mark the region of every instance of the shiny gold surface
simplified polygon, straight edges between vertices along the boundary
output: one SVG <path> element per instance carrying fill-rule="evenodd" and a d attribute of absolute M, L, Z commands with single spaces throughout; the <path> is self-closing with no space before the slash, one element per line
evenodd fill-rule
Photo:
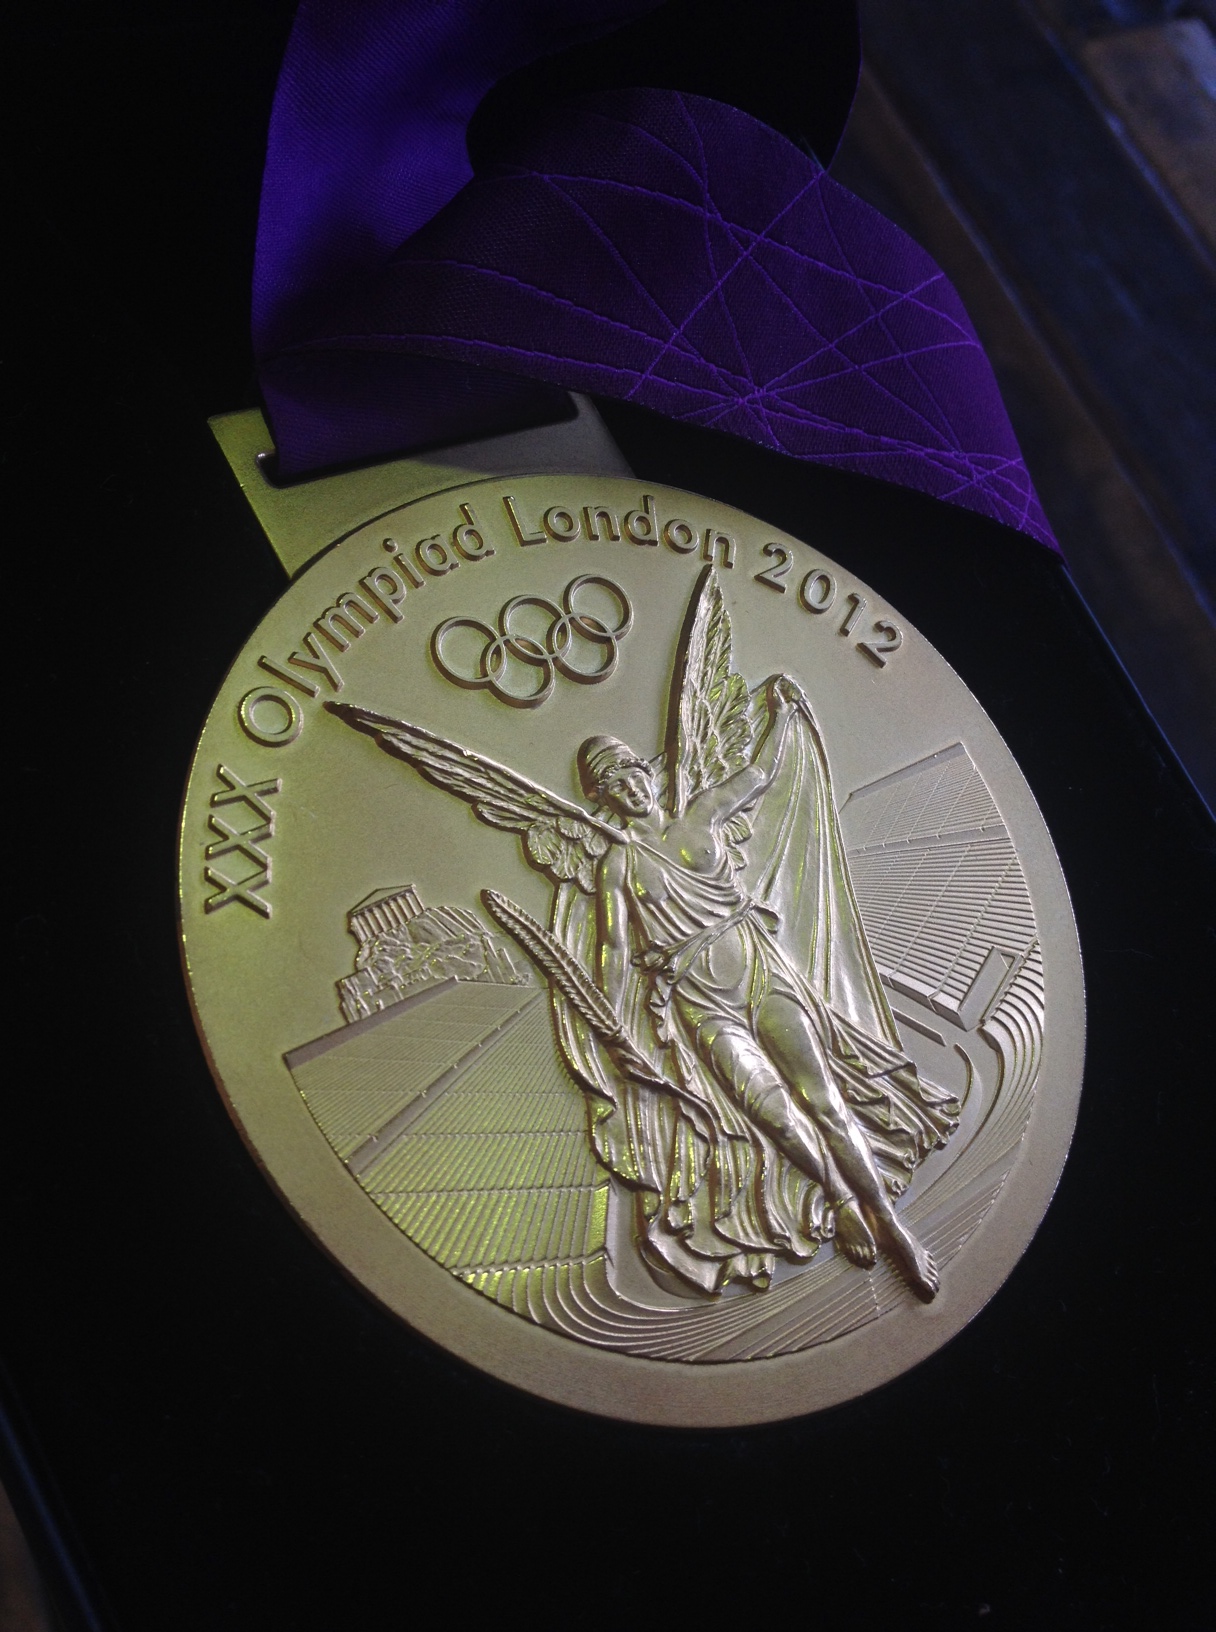
<path fill-rule="evenodd" d="M 427 455 L 407 457 L 282 485 L 272 479 L 274 445 L 262 411 L 254 408 L 217 415 L 209 421 L 212 432 L 285 571 L 293 578 L 323 549 L 356 526 L 408 501 L 496 471 L 578 471 L 627 475 L 629 470 L 589 399 L 573 394 L 574 417 L 559 423 L 448 446 Z"/>
<path fill-rule="evenodd" d="M 1016 1262 L 1055 1188 L 1075 1117 L 1083 1044 L 1083 983 L 1065 884 L 1035 802 L 994 728 L 950 668 L 883 598 L 818 553 L 718 503 L 615 476 L 494 477 L 395 509 L 347 536 L 292 585 L 234 664 L 204 730 L 187 792 L 182 829 L 182 930 L 193 1001 L 215 1074 L 252 1149 L 297 1216 L 358 1282 L 418 1329 L 503 1380 L 590 1411 L 650 1422 L 728 1425 L 797 1415 L 864 1392 L 933 1352 L 980 1308 Z"/>

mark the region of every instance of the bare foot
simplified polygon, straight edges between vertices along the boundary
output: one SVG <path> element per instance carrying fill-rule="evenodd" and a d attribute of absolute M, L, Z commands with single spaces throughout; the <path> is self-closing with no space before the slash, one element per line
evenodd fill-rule
<path fill-rule="evenodd" d="M 876 1247 L 875 1240 L 855 1201 L 850 1199 L 836 1208 L 836 1244 L 850 1262 L 859 1267 L 872 1269 L 876 1260 Z"/>
<path fill-rule="evenodd" d="M 886 1221 L 883 1233 L 883 1246 L 890 1256 L 902 1277 L 916 1295 L 924 1302 L 932 1302 L 940 1287 L 939 1274 L 933 1257 L 896 1218 Z"/>

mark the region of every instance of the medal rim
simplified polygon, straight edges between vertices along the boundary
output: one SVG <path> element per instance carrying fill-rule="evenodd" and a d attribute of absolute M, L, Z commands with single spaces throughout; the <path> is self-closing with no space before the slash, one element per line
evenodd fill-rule
<path fill-rule="evenodd" d="M 609 503 L 614 488 L 633 501 L 643 486 L 637 479 L 547 473 L 466 480 L 391 508 L 373 522 L 360 522 L 318 554 L 265 613 L 229 667 L 199 734 L 183 798 L 179 838 L 179 942 L 191 1011 L 211 1073 L 244 1143 L 291 1214 L 352 1282 L 416 1332 L 467 1363 L 533 1395 L 599 1416 L 657 1426 L 738 1427 L 790 1419 L 840 1404 L 887 1383 L 932 1355 L 976 1316 L 1014 1270 L 1042 1221 L 1065 1165 L 1077 1116 L 1084 1058 L 1085 994 L 1079 943 L 1066 881 L 1038 802 L 999 730 L 945 656 L 900 612 L 900 620 L 929 650 L 977 712 L 999 763 L 985 762 L 982 774 L 1011 832 L 1034 906 L 1050 1007 L 1028 1124 L 1000 1191 L 949 1265 L 936 1300 L 926 1305 L 910 1298 L 846 1335 L 795 1352 L 762 1358 L 696 1363 L 611 1351 L 546 1329 L 479 1294 L 426 1253 L 357 1185 L 297 1094 L 290 1103 L 288 1151 L 275 1139 L 276 1110 L 267 1119 L 256 1084 L 266 1067 L 224 1073 L 213 1049 L 191 965 L 185 902 L 187 868 L 195 859 L 186 827 L 209 731 L 219 713 L 236 669 L 279 610 L 343 544 L 374 526 L 454 495 L 592 480 Z M 721 501 L 659 483 L 644 483 L 656 499 L 710 505 L 723 527 L 756 530 L 839 573 L 884 605 L 887 599 L 816 546 Z"/>

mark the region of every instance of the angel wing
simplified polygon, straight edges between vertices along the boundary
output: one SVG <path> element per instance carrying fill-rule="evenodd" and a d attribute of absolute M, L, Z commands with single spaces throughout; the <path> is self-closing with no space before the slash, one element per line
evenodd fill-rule
<path fill-rule="evenodd" d="M 612 842 L 621 842 L 623 834 L 576 805 L 528 781 L 507 768 L 413 724 L 344 703 L 328 702 L 325 707 L 354 728 L 372 736 L 386 752 L 409 763 L 434 785 L 467 801 L 482 822 L 520 834 L 527 860 L 555 883 L 574 882 L 585 892 L 593 895 L 596 864 Z"/>
<path fill-rule="evenodd" d="M 668 802 L 673 814 L 682 815 L 695 794 L 717 785 L 750 762 L 755 736 L 752 701 L 744 678 L 733 670 L 730 621 L 713 569 L 706 568 L 696 591 L 673 699 L 675 726 L 669 742 Z"/>

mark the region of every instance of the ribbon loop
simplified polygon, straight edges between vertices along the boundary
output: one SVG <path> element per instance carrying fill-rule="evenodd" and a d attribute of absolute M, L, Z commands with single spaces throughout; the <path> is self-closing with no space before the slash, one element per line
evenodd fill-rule
<path fill-rule="evenodd" d="M 545 26 L 596 30 L 644 6 L 575 4 L 486 6 L 424 0 L 360 8 L 364 59 L 373 40 L 404 76 L 397 82 L 378 65 L 369 87 L 384 105 L 385 152 L 368 152 L 375 182 L 339 199 L 339 181 L 359 165 L 334 128 L 357 91 L 349 53 L 324 67 L 322 17 L 337 27 L 350 8 L 310 0 L 303 36 L 293 38 L 275 111 L 259 241 L 257 327 L 263 388 L 285 473 L 395 452 L 550 415 L 565 389 L 612 397 L 733 434 L 792 456 L 899 483 L 999 520 L 1053 546 L 986 357 L 956 292 L 930 257 L 892 223 L 832 180 L 811 155 L 737 107 L 668 89 L 594 91 L 562 104 L 476 177 L 463 150 L 463 131 L 490 74 L 535 55 Z M 309 195 L 303 176 L 326 178 L 327 139 L 336 155 L 331 182 Z M 302 148 L 301 176 L 292 181 L 291 142 Z M 401 185 L 385 186 L 389 152 Z"/>

